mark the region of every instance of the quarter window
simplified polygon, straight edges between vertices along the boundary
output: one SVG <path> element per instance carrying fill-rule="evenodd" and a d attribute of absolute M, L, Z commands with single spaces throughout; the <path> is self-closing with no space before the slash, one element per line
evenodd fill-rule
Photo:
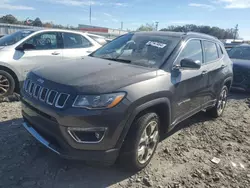
<path fill-rule="evenodd" d="M 219 55 L 217 49 L 216 44 L 212 42 L 204 41 L 203 45 L 204 44 L 205 59 L 205 63 L 206 63 L 217 60 L 219 57 Z"/>
<path fill-rule="evenodd" d="M 78 34 L 70 33 L 64 33 L 63 38 L 64 36 L 64 47 L 67 48 L 86 48 L 92 46 L 92 45 L 89 40 L 88 40 L 83 36 Z"/>
<path fill-rule="evenodd" d="M 56 49 L 60 48 L 60 43 L 59 43 L 61 35 L 60 34 L 60 33 L 51 32 L 49 33 L 44 33 L 38 34 L 31 38 L 26 41 L 25 43 L 33 45 L 35 50 L 43 50 Z"/>
<path fill-rule="evenodd" d="M 203 62 L 203 58 L 202 51 L 201 41 L 199 40 L 192 40 L 188 42 L 183 50 L 180 54 L 179 59 L 180 61 L 185 58 L 191 59 L 195 61 L 198 61 Z"/>

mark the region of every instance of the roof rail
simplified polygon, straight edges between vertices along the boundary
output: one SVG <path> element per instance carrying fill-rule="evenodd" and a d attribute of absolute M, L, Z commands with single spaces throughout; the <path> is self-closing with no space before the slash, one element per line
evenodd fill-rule
<path fill-rule="evenodd" d="M 218 38 L 207 34 L 196 32 L 187 32 L 184 34 L 188 35 L 192 35 L 192 34 L 194 35 L 198 35 L 208 37 L 215 39 L 219 39 Z"/>

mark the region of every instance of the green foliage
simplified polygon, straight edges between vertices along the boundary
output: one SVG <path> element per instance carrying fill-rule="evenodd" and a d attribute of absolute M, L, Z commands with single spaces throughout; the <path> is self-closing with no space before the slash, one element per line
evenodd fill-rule
<path fill-rule="evenodd" d="M 43 24 L 40 19 L 41 18 L 37 18 L 33 21 L 32 25 L 34 26 L 41 27 L 43 26 Z"/>
<path fill-rule="evenodd" d="M 166 28 L 160 30 L 162 31 L 166 31 L 183 32 L 190 32 L 190 31 L 194 32 L 198 32 L 208 34 L 216 37 L 220 39 L 233 39 L 235 34 L 235 29 L 222 29 L 218 27 L 203 26 L 199 26 L 192 24 L 187 24 L 189 25 L 179 26 L 169 26 Z M 236 35 L 236 38 L 238 38 L 238 32 Z"/>
<path fill-rule="evenodd" d="M 9 14 L 8 15 L 2 16 L 0 19 L 0 23 L 17 24 L 18 24 L 18 21 L 13 15 Z"/>
<path fill-rule="evenodd" d="M 139 31 L 153 31 L 155 28 L 154 24 L 149 24 L 147 23 L 146 25 L 142 25 L 136 30 Z"/>

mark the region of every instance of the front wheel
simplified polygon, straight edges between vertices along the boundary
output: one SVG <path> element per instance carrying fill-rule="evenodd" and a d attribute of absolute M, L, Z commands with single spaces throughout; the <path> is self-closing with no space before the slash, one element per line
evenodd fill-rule
<path fill-rule="evenodd" d="M 212 107 L 214 108 L 208 110 L 207 112 L 211 115 L 216 118 L 222 116 L 226 106 L 227 102 L 228 93 L 228 89 L 227 86 L 223 86 L 223 87 L 217 100 L 215 107 Z"/>
<path fill-rule="evenodd" d="M 155 113 L 147 113 L 138 118 L 132 125 L 132 127 L 127 136 L 124 142 L 120 156 L 120 160 L 119 161 L 122 165 L 123 166 L 131 170 L 135 170 L 137 171 L 142 169 L 146 167 L 150 161 L 154 154 L 158 144 L 159 140 L 159 123 L 160 123 L 158 115 Z"/>
<path fill-rule="evenodd" d="M 0 97 L 5 97 L 9 95 L 12 95 L 14 91 L 15 87 L 15 82 L 13 78 L 8 72 L 1 70 L 0 71 Z"/>

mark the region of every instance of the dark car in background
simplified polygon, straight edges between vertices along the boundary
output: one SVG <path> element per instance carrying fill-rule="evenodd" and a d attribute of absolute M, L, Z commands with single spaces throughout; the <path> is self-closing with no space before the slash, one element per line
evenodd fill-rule
<path fill-rule="evenodd" d="M 250 45 L 248 44 L 243 44 L 232 48 L 228 53 L 229 56 L 233 62 L 233 69 L 234 75 L 233 88 L 239 89 L 250 92 Z"/>

